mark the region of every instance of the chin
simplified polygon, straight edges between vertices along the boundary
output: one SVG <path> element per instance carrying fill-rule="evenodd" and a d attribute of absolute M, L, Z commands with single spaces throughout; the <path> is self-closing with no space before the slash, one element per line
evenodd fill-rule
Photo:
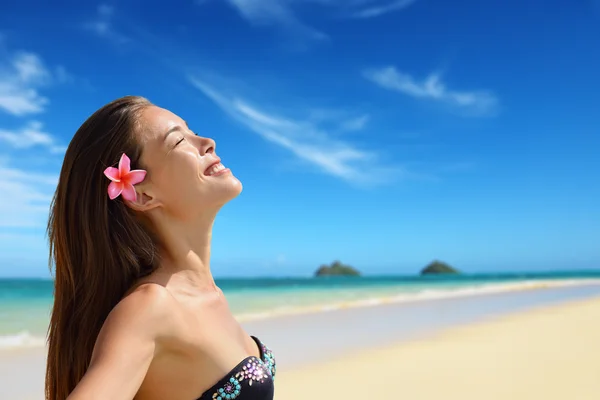
<path fill-rule="evenodd" d="M 235 198 L 242 192 L 243 188 L 241 181 L 234 176 L 230 175 L 227 180 L 227 187 L 223 194 L 225 198 L 224 201 L 225 203 Z"/>
<path fill-rule="evenodd" d="M 201 203 L 210 208 L 215 207 L 220 208 L 230 201 L 237 197 L 242 191 L 242 183 L 234 176 L 230 172 L 225 176 L 220 176 L 216 178 L 216 180 L 211 182 L 210 194 L 206 197 L 208 193 L 204 193 L 199 199 Z"/>
<path fill-rule="evenodd" d="M 242 192 L 243 188 L 241 181 L 234 176 L 232 175 L 231 177 L 233 182 L 232 183 L 233 188 L 232 188 L 234 193 L 235 191 L 235 196 L 233 197 L 236 197 Z"/>

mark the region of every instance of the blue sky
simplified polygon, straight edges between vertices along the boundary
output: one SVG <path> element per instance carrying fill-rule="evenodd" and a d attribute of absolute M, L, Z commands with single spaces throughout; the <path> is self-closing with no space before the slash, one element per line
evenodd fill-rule
<path fill-rule="evenodd" d="M 142 95 L 182 116 L 197 133 L 215 138 L 219 155 L 245 185 L 242 195 L 224 208 L 215 225 L 212 267 L 216 276 L 309 275 L 322 263 L 340 259 L 368 274 L 414 273 L 435 257 L 470 272 L 600 268 L 600 74 L 600 1 L 560 1 L 326 0 L 193 0 L 168 3 L 131 1 L 97 4 L 82 1 L 67 8 L 26 0 L 2 6 L 0 27 L 0 276 L 48 276 L 45 227 L 49 205 L 67 143 L 85 118 L 104 103 L 127 94 Z"/>

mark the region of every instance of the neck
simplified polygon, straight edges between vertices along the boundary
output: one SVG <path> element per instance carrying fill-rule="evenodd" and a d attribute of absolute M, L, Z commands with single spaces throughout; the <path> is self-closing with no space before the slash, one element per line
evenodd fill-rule
<path fill-rule="evenodd" d="M 212 229 L 216 213 L 204 215 L 192 221 L 175 221 L 169 218 L 161 217 L 155 219 L 154 223 L 161 245 L 161 264 L 158 271 L 183 279 L 196 289 L 206 291 L 216 290 L 216 286 L 210 268 Z"/>

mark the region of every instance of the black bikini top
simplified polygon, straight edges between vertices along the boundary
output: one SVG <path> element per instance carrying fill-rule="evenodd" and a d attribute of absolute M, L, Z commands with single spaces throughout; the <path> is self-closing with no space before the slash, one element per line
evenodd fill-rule
<path fill-rule="evenodd" d="M 260 353 L 260 359 L 254 356 L 250 356 L 244 359 L 225 376 L 202 395 L 198 400 L 228 400 L 232 399 L 245 400 L 273 400 L 274 396 L 274 379 L 276 371 L 276 364 L 275 359 L 270 349 L 260 342 L 258 338 L 251 336 L 253 340 L 257 343 Z"/>

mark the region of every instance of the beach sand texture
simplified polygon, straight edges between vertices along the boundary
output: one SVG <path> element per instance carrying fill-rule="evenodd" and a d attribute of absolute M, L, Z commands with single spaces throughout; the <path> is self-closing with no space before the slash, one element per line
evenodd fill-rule
<path fill-rule="evenodd" d="M 309 357 L 315 362 L 289 362 L 295 352 L 307 352 L 316 342 L 336 339 L 319 336 L 317 331 L 291 334 L 295 329 L 292 322 L 323 325 L 323 317 L 334 321 L 341 339 L 359 335 L 357 321 L 367 321 L 366 314 L 381 312 L 391 319 L 402 317 L 402 305 L 389 308 L 384 306 L 293 317 L 288 320 L 261 321 L 247 327 L 266 337 L 268 342 L 279 342 L 281 365 L 276 378 L 276 400 L 338 399 L 343 400 L 359 399 L 480 400 L 600 400 L 600 297 L 596 296 L 549 305 L 542 305 L 515 313 L 492 315 L 475 322 L 417 334 L 408 339 L 389 342 L 383 336 L 369 347 L 347 346 L 343 351 L 323 357 Z M 44 348 L 0 352 L 0 400 L 43 400 Z M 468 304 L 499 303 L 526 293 L 476 299 L 453 300 L 451 310 L 464 308 Z M 303 337 L 304 345 L 297 348 Z M 431 303 L 432 310 L 439 306 Z M 422 313 L 429 308 L 419 308 Z"/>
<path fill-rule="evenodd" d="M 521 313 L 498 317 L 488 321 L 452 328 L 407 343 L 364 351 L 335 360 L 282 373 L 277 380 L 277 400 L 334 399 L 408 399 L 431 400 L 447 399 L 526 400 L 600 400 L 600 298 L 547 307 L 543 307 Z"/>

